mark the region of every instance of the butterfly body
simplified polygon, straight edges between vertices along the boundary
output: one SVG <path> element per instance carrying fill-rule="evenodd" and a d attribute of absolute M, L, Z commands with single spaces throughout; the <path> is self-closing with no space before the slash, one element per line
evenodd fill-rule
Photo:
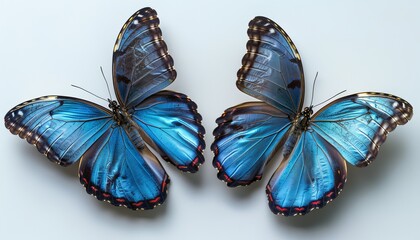
<path fill-rule="evenodd" d="M 120 105 L 119 105 L 117 101 L 108 99 L 109 103 L 109 107 L 112 111 L 114 120 L 115 120 L 118 125 L 128 125 L 131 118 L 127 112 L 127 111 L 122 109 Z"/>
<path fill-rule="evenodd" d="M 298 123 L 296 127 L 298 129 L 301 131 L 307 131 L 310 126 L 311 115 L 313 114 L 312 106 L 308 107 L 305 107 L 304 111 L 299 114 L 297 118 L 298 118 Z"/>
<path fill-rule="evenodd" d="M 403 125 L 411 119 L 413 112 L 412 106 L 405 100 L 389 94 L 373 92 L 364 92 L 343 97 L 333 101 L 314 113 L 313 106 L 303 108 L 304 85 L 304 77 L 301 59 L 296 47 L 284 30 L 269 18 L 257 17 L 249 22 L 247 51 L 242 60 L 242 66 L 238 73 L 237 87 L 243 92 L 262 101 L 243 103 L 225 110 L 224 114 L 216 120 L 217 126 L 213 133 L 215 140 L 211 147 L 215 155 L 213 165 L 218 171 L 218 178 L 226 182 L 231 187 L 250 184 L 261 179 L 267 162 L 276 156 L 280 159 L 280 164 L 267 184 L 266 189 L 270 208 L 273 213 L 287 216 L 305 214 L 316 208 L 320 208 L 339 195 L 347 179 L 347 163 L 360 167 L 367 166 L 377 155 L 389 132 L 393 131 L 398 125 Z"/>
<path fill-rule="evenodd" d="M 79 178 L 86 191 L 100 200 L 107 201 L 116 206 L 124 206 L 131 209 L 151 209 L 165 201 L 170 178 L 156 156 L 148 149 L 151 145 L 164 159 L 186 172 L 196 172 L 204 159 L 202 152 L 205 147 L 203 136 L 205 132 L 201 124 L 201 117 L 197 110 L 197 105 L 184 94 L 162 89 L 175 80 L 176 72 L 173 67 L 173 61 L 162 38 L 156 11 L 150 8 L 143 8 L 132 15 L 121 30 L 114 47 L 113 70 L 114 87 L 117 100 L 108 100 L 109 109 L 83 99 L 61 96 L 47 96 L 31 100 L 18 105 L 10 110 L 5 116 L 5 125 L 11 133 L 19 136 L 37 147 L 38 151 L 47 156 L 50 160 L 66 167 L 79 161 Z"/>

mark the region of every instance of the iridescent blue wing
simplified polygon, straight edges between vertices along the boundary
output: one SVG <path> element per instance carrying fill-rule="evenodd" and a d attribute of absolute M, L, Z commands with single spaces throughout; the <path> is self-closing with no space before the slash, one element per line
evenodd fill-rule
<path fill-rule="evenodd" d="M 276 214 L 281 214 L 287 216 L 291 215 L 304 214 L 315 208 L 320 208 L 339 194 L 346 180 L 346 162 L 334 147 L 314 131 L 304 131 L 298 140 L 291 153 L 284 159 L 279 167 L 275 172 L 267 185 L 266 191 L 268 196 L 270 209 Z"/>
<path fill-rule="evenodd" d="M 143 134 L 145 140 L 157 150 L 161 154 L 162 158 L 172 163 L 183 171 L 196 172 L 199 166 L 204 160 L 202 152 L 205 147 L 205 143 L 203 137 L 205 131 L 201 123 L 201 117 L 197 110 L 197 105 L 184 94 L 168 91 L 161 91 L 144 100 L 133 109 L 132 116 L 133 120 L 137 123 L 145 134 Z"/>
<path fill-rule="evenodd" d="M 46 96 L 22 103 L 9 111 L 5 117 L 5 125 L 12 133 L 21 137 L 37 147 L 38 151 L 45 155 L 52 161 L 65 166 L 69 165 L 79 160 L 85 151 L 106 132 L 113 122 L 112 116 L 110 111 L 93 103 L 70 97 L 52 96 Z"/>
<path fill-rule="evenodd" d="M 300 112 L 302 107 L 304 94 L 304 78 L 302 64 L 300 56 L 295 46 L 289 37 L 283 29 L 270 19 L 263 17 L 255 17 L 249 24 L 248 35 L 250 39 L 247 44 L 247 52 L 242 60 L 242 66 L 238 73 L 237 87 L 242 91 L 267 103 L 279 109 L 283 112 L 293 117 Z"/>
<path fill-rule="evenodd" d="M 52 161 L 64 166 L 71 164 L 81 159 L 80 170 L 81 183 L 86 186 L 87 192 L 95 195 L 98 199 L 110 201 L 113 205 L 123 205 L 133 209 L 142 208 L 150 208 L 164 201 L 166 194 L 166 186 L 169 180 L 163 168 L 147 149 L 136 149 L 129 140 L 127 134 L 115 122 L 110 111 L 96 104 L 70 97 L 52 96 L 46 96 L 20 104 L 8 112 L 5 117 L 5 125 L 13 134 L 17 134 L 35 146 Z"/>
<path fill-rule="evenodd" d="M 131 16 L 123 27 L 118 37 L 114 48 L 113 63 L 114 87 L 120 104 L 132 114 L 134 120 L 140 127 L 139 131 L 143 132 L 143 138 L 159 152 L 163 158 L 169 161 L 184 171 L 195 172 L 204 160 L 202 152 L 205 146 L 203 138 L 204 129 L 201 125 L 201 116 L 196 112 L 197 105 L 184 95 L 167 91 L 158 92 L 175 80 L 176 72 L 173 67 L 173 59 L 168 53 L 167 46 L 163 40 L 156 11 L 150 8 L 143 8 Z"/>
<path fill-rule="evenodd" d="M 127 108 L 133 107 L 137 105 L 146 98 L 168 86 L 176 77 L 176 72 L 173 67 L 173 60 L 167 51 L 167 46 L 163 40 L 156 11 L 150 8 L 143 8 L 132 15 L 124 25 L 119 34 L 114 48 L 113 61 L 113 78 L 115 90 L 119 103 Z"/>
<path fill-rule="evenodd" d="M 370 93 L 360 93 L 340 98 L 324 107 L 315 114 L 312 118 L 312 129 L 333 145 L 346 160 L 350 163 L 357 166 L 366 166 L 375 158 L 378 153 L 379 148 L 386 139 L 388 133 L 395 129 L 397 125 L 403 125 L 412 117 L 413 109 L 411 105 L 406 101 L 398 97 L 389 94 L 369 92 Z"/>
<path fill-rule="evenodd" d="M 93 144 L 91 148 L 84 154 L 80 162 L 79 173 L 81 183 L 85 186 L 88 193 L 94 195 L 100 200 L 107 201 L 116 206 L 125 206 L 131 209 L 152 209 L 157 205 L 162 203 L 166 197 L 169 180 L 168 176 L 158 160 L 145 145 L 137 147 L 132 143 L 124 129 L 120 126 L 115 124 L 105 132 L 98 141 Z"/>
<path fill-rule="evenodd" d="M 218 126 L 213 133 L 215 140 L 211 148 L 215 155 L 213 162 L 214 167 L 218 169 L 218 178 L 227 182 L 228 186 L 248 185 L 254 181 L 261 179 L 264 167 L 277 148 L 281 145 L 281 141 L 290 128 L 291 123 L 287 115 L 276 108 L 262 102 L 248 102 L 233 107 L 226 110 L 224 114 L 216 120 Z"/>
<path fill-rule="evenodd" d="M 316 113 L 312 118 L 308 130 L 303 132 L 289 157 L 283 162 L 275 173 L 267 186 L 267 191 L 270 207 L 273 212 L 287 215 L 304 214 L 313 209 L 322 207 L 328 202 L 336 197 L 343 187 L 346 178 L 345 165 L 345 160 L 356 166 L 367 166 L 376 156 L 380 147 L 386 139 L 388 133 L 395 129 L 397 125 L 405 124 L 411 119 L 413 112 L 412 106 L 404 100 L 398 97 L 381 93 L 360 93 L 341 98 L 329 104 Z"/>

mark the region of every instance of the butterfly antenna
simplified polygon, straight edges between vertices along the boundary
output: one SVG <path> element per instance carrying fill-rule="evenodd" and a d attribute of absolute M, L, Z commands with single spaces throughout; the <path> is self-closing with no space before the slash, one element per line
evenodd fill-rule
<path fill-rule="evenodd" d="M 314 91 L 317 78 L 318 74 L 318 72 L 317 72 L 314 80 L 312 90 L 312 94 L 310 106 L 312 106 L 313 101 L 314 97 Z"/>
<path fill-rule="evenodd" d="M 71 84 L 71 86 L 82 90 L 94 96 L 107 102 L 108 102 L 108 100 L 97 95 L 81 87 Z"/>
<path fill-rule="evenodd" d="M 109 85 L 106 78 L 104 73 L 103 70 L 102 66 L 100 66 L 100 68 L 101 72 L 106 84 L 109 95 L 111 100 L 112 100 L 111 94 L 110 90 Z"/>
<path fill-rule="evenodd" d="M 343 93 L 347 91 L 345 90 L 344 90 L 340 92 L 331 97 L 324 101 L 320 103 L 313 106 L 314 107 L 316 107 L 330 100 Z"/>

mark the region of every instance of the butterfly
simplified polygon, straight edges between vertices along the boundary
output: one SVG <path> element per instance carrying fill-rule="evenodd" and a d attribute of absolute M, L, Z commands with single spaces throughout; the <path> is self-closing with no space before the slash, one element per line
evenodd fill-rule
<path fill-rule="evenodd" d="M 163 159 L 171 163 L 181 170 L 187 172 L 196 172 L 204 159 L 202 152 L 205 147 L 203 136 L 206 132 L 201 124 L 202 119 L 197 110 L 197 105 L 184 94 L 162 89 L 172 83 L 176 77 L 173 59 L 168 53 L 167 46 L 163 39 L 156 10 L 146 7 L 134 13 L 123 26 L 117 38 L 113 52 L 113 81 L 115 93 L 118 101 L 108 99 L 109 109 L 88 101 L 72 97 L 58 96 L 45 96 L 22 103 L 10 110 L 5 116 L 5 125 L 10 131 L 32 144 L 50 160 L 63 166 L 67 166 L 79 161 L 79 175 L 81 184 L 86 188 L 87 193 L 94 195 L 97 199 L 107 201 L 116 206 L 124 206 L 131 209 L 151 209 L 165 200 L 170 179 L 156 156 L 149 150 L 148 145 L 158 152 Z"/>
<path fill-rule="evenodd" d="M 229 187 L 249 184 L 262 178 L 264 167 L 274 156 L 275 152 L 280 151 L 281 162 L 266 186 L 266 191 L 270 208 L 273 213 L 287 216 L 294 215 L 303 215 L 314 209 L 320 208 L 335 198 L 342 190 L 347 178 L 347 162 L 358 167 L 366 166 L 377 156 L 379 148 L 391 131 L 410 120 L 414 110 L 407 101 L 389 94 L 372 92 L 363 92 L 343 97 L 331 102 L 314 114 L 313 105 L 303 108 L 305 83 L 301 57 L 291 39 L 282 28 L 273 21 L 265 17 L 256 17 L 249 22 L 247 51 L 242 60 L 242 65 L 237 74 L 238 78 L 236 84 L 241 91 L 262 101 L 242 103 L 227 109 L 216 121 L 218 125 L 213 132 L 215 139 L 211 147 L 214 154 L 213 165 L 218 171 L 218 178 L 226 182 Z"/>

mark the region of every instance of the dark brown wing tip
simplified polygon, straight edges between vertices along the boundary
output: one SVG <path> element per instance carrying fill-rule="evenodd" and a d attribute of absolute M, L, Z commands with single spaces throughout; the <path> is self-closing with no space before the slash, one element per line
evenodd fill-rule
<path fill-rule="evenodd" d="M 263 16 L 256 16 L 251 20 L 250 21 L 248 25 L 249 27 L 254 26 L 263 26 L 267 24 L 268 23 L 274 23 L 274 21 L 267 17 Z"/>
<path fill-rule="evenodd" d="M 66 99 L 76 99 L 71 97 L 51 95 L 48 95 L 29 100 L 17 105 L 7 112 L 4 118 L 5 123 L 5 127 L 14 135 L 16 135 L 25 140 L 30 144 L 35 146 L 40 153 L 44 155 L 52 162 L 64 167 L 68 166 L 72 164 L 63 159 L 58 155 L 55 152 L 51 151 L 50 146 L 45 144 L 45 139 L 43 136 L 32 131 L 28 131 L 28 127 L 24 125 L 18 123 L 20 119 L 19 110 L 24 107 L 31 104 L 39 101 L 56 100 L 59 98 Z"/>
<path fill-rule="evenodd" d="M 399 125 L 402 125 L 408 122 L 412 118 L 413 114 L 413 107 L 409 102 L 402 98 L 391 94 L 379 92 L 361 92 L 354 95 L 360 96 L 369 95 L 373 95 L 384 96 L 391 99 L 395 100 L 399 104 L 398 109 L 401 114 L 398 117 L 398 121 L 395 122 Z"/>
<path fill-rule="evenodd" d="M 256 33 L 263 34 L 267 34 L 272 33 L 272 29 L 274 28 L 275 29 L 283 34 L 287 35 L 283 29 L 275 22 L 269 18 L 262 16 L 257 16 L 249 22 L 248 27 L 249 27 L 248 32 L 248 36 L 253 37 Z"/>
<path fill-rule="evenodd" d="M 149 20 L 158 19 L 156 10 L 153 9 L 149 7 L 146 7 L 139 10 L 135 13 L 134 13 L 132 17 L 136 17 L 140 18 L 140 19 L 145 21 Z"/>
<path fill-rule="evenodd" d="M 114 45 L 114 53 L 118 51 L 120 42 L 124 33 L 130 24 L 132 23 L 140 25 L 144 25 L 155 26 L 156 33 L 159 37 L 161 36 L 161 32 L 159 27 L 160 21 L 155 10 L 149 7 L 145 7 L 135 12 L 125 23 L 122 27 L 117 37 L 116 41 Z"/>

